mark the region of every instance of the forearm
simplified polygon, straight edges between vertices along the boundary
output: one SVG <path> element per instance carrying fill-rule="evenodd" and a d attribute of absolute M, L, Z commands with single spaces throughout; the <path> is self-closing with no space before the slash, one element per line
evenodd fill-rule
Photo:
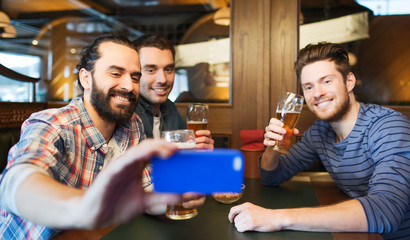
<path fill-rule="evenodd" d="M 16 203 L 20 216 L 35 223 L 49 227 L 56 228 L 77 228 L 81 226 L 81 219 L 78 206 L 83 194 L 81 190 L 66 186 L 56 181 L 50 177 L 41 173 L 36 172 L 27 177 L 20 185 L 16 193 Z"/>
<path fill-rule="evenodd" d="M 267 147 L 261 158 L 261 160 L 260 165 L 262 169 L 269 171 L 271 171 L 277 168 L 279 164 L 279 159 L 280 153 L 279 153 L 268 148 Z"/>
<path fill-rule="evenodd" d="M 355 200 L 350 200 L 338 204 L 320 207 L 277 210 L 282 219 L 284 224 L 283 229 L 306 231 L 337 232 L 367 232 L 368 229 L 366 216 L 363 208 L 359 201 Z"/>

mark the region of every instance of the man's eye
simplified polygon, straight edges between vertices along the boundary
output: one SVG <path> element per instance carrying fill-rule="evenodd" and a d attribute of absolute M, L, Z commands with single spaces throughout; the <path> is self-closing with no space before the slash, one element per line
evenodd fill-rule
<path fill-rule="evenodd" d="M 173 73 L 174 71 L 174 69 L 172 68 L 168 68 L 164 70 L 168 73 Z"/>
<path fill-rule="evenodd" d="M 145 69 L 145 72 L 148 73 L 153 73 L 156 71 L 153 69 Z"/>
<path fill-rule="evenodd" d="M 311 90 L 313 88 L 310 86 L 305 86 L 304 89 L 306 91 Z"/>
<path fill-rule="evenodd" d="M 135 83 L 139 83 L 140 81 L 141 76 L 135 75 L 133 76 L 131 76 L 131 77 Z"/>
<path fill-rule="evenodd" d="M 122 75 L 120 73 L 116 72 L 111 72 L 111 75 L 115 77 L 119 77 Z"/>

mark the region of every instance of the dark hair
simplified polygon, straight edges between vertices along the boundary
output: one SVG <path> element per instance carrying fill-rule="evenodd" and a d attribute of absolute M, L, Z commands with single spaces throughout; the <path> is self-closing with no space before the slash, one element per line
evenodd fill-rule
<path fill-rule="evenodd" d="M 325 42 L 321 42 L 317 44 L 310 44 L 301 50 L 300 51 L 294 66 L 295 71 L 298 79 L 300 80 L 301 70 L 307 65 L 318 61 L 327 60 L 333 61 L 336 65 L 337 70 L 339 71 L 345 80 L 350 71 L 349 58 L 347 49 L 343 45 Z"/>
<path fill-rule="evenodd" d="M 102 42 L 111 42 L 126 46 L 133 49 L 137 51 L 134 44 L 125 36 L 113 33 L 114 34 L 109 34 L 103 35 L 97 38 L 89 45 L 83 48 L 81 54 L 81 58 L 80 62 L 76 67 L 78 74 L 78 84 L 82 92 L 84 90 L 80 82 L 79 74 L 82 67 L 88 71 L 94 71 L 95 62 L 101 57 L 100 51 L 98 49 Z"/>
<path fill-rule="evenodd" d="M 175 61 L 175 51 L 174 47 L 171 42 L 167 39 L 163 37 L 151 34 L 147 34 L 142 36 L 138 38 L 133 42 L 135 45 L 138 52 L 139 52 L 141 48 L 146 47 L 153 47 L 157 48 L 161 50 L 166 50 L 166 49 L 170 50 L 173 56 L 173 57 Z"/>

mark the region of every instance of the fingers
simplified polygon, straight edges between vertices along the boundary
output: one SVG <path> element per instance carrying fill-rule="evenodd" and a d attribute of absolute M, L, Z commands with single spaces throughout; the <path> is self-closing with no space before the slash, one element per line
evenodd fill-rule
<path fill-rule="evenodd" d="M 284 127 L 284 123 L 279 120 L 275 118 L 271 118 L 269 124 L 265 129 L 264 140 L 264 144 L 267 146 L 273 146 L 277 143 L 275 142 L 283 140 L 283 134 L 284 136 L 287 132 L 287 131 Z M 300 132 L 296 129 L 293 131 L 297 134 Z"/>
<path fill-rule="evenodd" d="M 182 201 L 182 196 L 177 194 L 172 194 L 152 193 L 146 193 L 145 197 L 145 201 L 147 208 L 149 208 L 153 206 L 158 206 L 170 204 L 176 204 Z"/>
<path fill-rule="evenodd" d="M 214 141 L 211 137 L 211 134 L 209 130 L 199 130 L 195 132 L 198 137 L 195 138 L 196 144 L 196 148 L 199 149 L 213 149 L 214 147 Z"/>
<path fill-rule="evenodd" d="M 198 130 L 194 133 L 198 136 L 207 136 L 205 137 L 211 138 L 211 132 L 208 130 Z"/>
<path fill-rule="evenodd" d="M 228 218 L 231 223 L 234 223 L 235 221 L 236 216 L 242 212 L 246 207 L 246 206 L 250 204 L 250 203 L 246 202 L 248 203 L 244 203 L 240 205 L 235 206 L 231 208 L 229 214 L 228 213 Z"/>
<path fill-rule="evenodd" d="M 157 156 L 161 158 L 168 158 L 173 154 L 179 149 L 173 144 L 169 143 L 164 140 L 146 139 L 140 143 L 136 146 L 127 151 L 131 153 L 129 154 L 135 158 L 142 157 L 148 157 Z"/>
<path fill-rule="evenodd" d="M 183 207 L 188 208 L 196 208 L 203 205 L 205 203 L 206 197 L 201 195 L 195 194 L 190 196 L 189 194 L 185 194 L 184 193 L 183 198 L 189 201 L 185 201 L 181 204 L 183 204 Z"/>

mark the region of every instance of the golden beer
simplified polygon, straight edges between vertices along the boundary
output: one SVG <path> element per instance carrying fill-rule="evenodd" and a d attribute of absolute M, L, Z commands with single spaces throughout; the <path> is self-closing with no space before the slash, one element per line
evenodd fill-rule
<path fill-rule="evenodd" d="M 205 130 L 207 127 L 207 122 L 203 121 L 188 121 L 187 124 L 187 128 L 190 129 L 194 130 L 195 136 L 198 137 L 196 134 L 196 131 L 201 130 Z"/>
<path fill-rule="evenodd" d="M 276 112 L 276 118 L 284 123 L 284 128 L 286 129 L 286 133 L 283 137 L 283 141 L 277 141 L 276 145 L 274 146 L 273 150 L 283 153 L 287 154 L 289 149 L 291 145 L 291 136 L 293 132 L 293 129 L 296 125 L 300 117 L 300 112 L 288 111 L 282 111 L 280 110 Z"/>
<path fill-rule="evenodd" d="M 182 220 L 189 219 L 196 216 L 198 212 L 196 208 L 187 208 L 183 207 L 182 203 L 178 203 L 178 204 L 171 205 L 167 205 L 167 207 L 165 215 L 169 218 L 175 220 Z M 175 142 L 174 144 L 181 150 L 191 150 L 195 149 L 195 142 Z"/>

